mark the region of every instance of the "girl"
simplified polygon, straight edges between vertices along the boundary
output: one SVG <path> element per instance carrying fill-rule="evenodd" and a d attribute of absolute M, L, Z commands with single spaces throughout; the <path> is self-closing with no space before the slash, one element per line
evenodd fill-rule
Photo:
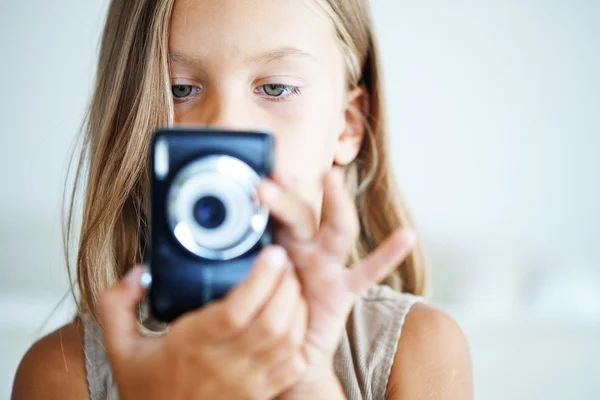
<path fill-rule="evenodd" d="M 95 89 L 79 171 L 86 172 L 87 188 L 77 264 L 79 316 L 72 322 L 34 344 L 20 364 L 13 390 L 13 399 L 290 399 L 467 399 L 472 397 L 469 350 L 462 332 L 451 318 L 421 301 L 427 279 L 421 250 L 415 239 L 405 206 L 400 201 L 390 164 L 379 58 L 366 0 L 112 0 L 102 41 Z M 138 329 L 137 305 L 144 299 L 140 266 L 147 246 L 148 178 L 146 171 L 149 135 L 157 126 L 174 125 L 208 125 L 232 129 L 268 129 L 276 138 L 276 173 L 259 186 L 260 197 L 278 223 L 277 243 L 261 253 L 249 277 L 222 300 L 185 315 L 158 334 Z"/>

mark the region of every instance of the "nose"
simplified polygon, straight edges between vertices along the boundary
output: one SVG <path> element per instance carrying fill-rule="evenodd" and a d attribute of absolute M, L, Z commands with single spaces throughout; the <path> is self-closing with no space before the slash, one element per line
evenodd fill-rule
<path fill-rule="evenodd" d="M 237 95 L 215 94 L 205 102 L 204 107 L 206 112 L 205 119 L 205 123 L 215 128 L 233 130 L 250 130 L 265 129 L 260 120 L 260 110 L 249 100 L 245 99 L 243 95 Z"/>
<path fill-rule="evenodd" d="M 243 120 L 244 120 L 242 108 L 233 101 L 221 98 L 206 105 L 207 107 L 207 116 L 206 123 L 210 126 L 226 129 L 239 129 L 244 125 Z"/>

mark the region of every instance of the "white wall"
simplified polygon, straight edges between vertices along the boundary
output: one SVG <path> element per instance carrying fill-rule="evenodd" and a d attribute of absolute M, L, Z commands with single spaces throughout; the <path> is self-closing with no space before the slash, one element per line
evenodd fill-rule
<path fill-rule="evenodd" d="M 25 351 L 39 334 L 54 328 L 68 319 L 72 311 L 68 303 L 52 315 L 52 311 L 68 288 L 63 262 L 59 212 L 64 178 L 69 159 L 69 150 L 83 115 L 93 78 L 96 51 L 107 1 L 91 1 L 65 0 L 54 2 L 29 0 L 9 1 L 0 1 L 0 86 L 3 90 L 0 100 L 0 116 L 3 126 L 0 133 L 0 304 L 0 399 L 9 398 L 12 382 L 17 364 Z M 50 320 L 44 325 L 45 319 L 50 316 Z"/>
<path fill-rule="evenodd" d="M 52 2 L 22 0 L 0 2 L 0 77 L 3 94 L 0 98 L 0 110 L 4 126 L 0 131 L 0 169 L 2 173 L 2 185 L 0 201 L 0 255 L 5 265 L 0 282 L 0 290 L 18 292 L 27 289 L 57 293 L 65 287 L 63 281 L 59 210 L 65 174 L 69 159 L 69 148 L 74 140 L 83 115 L 93 79 L 97 46 L 107 1 L 68 1 Z"/>
<path fill-rule="evenodd" d="M 596 156 L 600 142 L 600 27 L 600 2 L 579 0 L 532 1 L 422 1 L 372 0 L 373 9 L 383 51 L 396 167 L 407 197 L 430 252 L 436 281 L 433 302 L 452 312 L 464 327 L 472 343 L 478 399 L 521 398 L 526 399 L 599 398 L 600 320 L 600 159 Z M 0 130 L 0 167 L 2 172 L 0 204 L 0 349 L 4 356 L 0 364 L 0 397 L 8 393 L 15 366 L 37 328 L 67 287 L 61 252 L 59 205 L 69 150 L 82 117 L 93 77 L 95 55 L 107 0 L 50 2 L 22 0 L 0 2 L 0 111 L 4 128 Z M 62 323 L 67 314 L 56 315 L 45 330 Z"/>
<path fill-rule="evenodd" d="M 599 2 L 585 1 L 436 1 L 404 2 L 379 0 L 373 2 L 382 44 L 388 84 L 392 125 L 397 133 L 395 152 L 401 178 L 421 225 L 433 235 L 466 238 L 484 243 L 499 241 L 519 250 L 525 248 L 533 254 L 559 256 L 578 252 L 595 261 L 600 257 L 600 216 L 597 206 L 600 200 L 600 161 L 596 155 L 600 142 L 600 49 Z"/>

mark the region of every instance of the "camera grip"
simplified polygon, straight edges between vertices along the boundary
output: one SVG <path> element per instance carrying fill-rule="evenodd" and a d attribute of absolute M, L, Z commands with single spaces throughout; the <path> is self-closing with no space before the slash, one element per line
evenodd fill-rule
<path fill-rule="evenodd" d="M 244 280 L 250 273 L 256 254 L 252 254 L 245 257 L 224 263 L 203 264 L 200 268 L 197 264 L 190 262 L 164 268 L 157 268 L 152 274 L 152 282 L 150 287 L 149 296 L 151 311 L 154 317 L 162 321 L 170 322 L 186 312 L 199 308 L 208 303 L 223 297 L 237 284 Z"/>

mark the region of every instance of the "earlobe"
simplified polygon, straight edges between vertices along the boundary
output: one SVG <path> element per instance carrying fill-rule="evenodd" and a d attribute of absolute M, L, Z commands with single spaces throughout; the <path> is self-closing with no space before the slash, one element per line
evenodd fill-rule
<path fill-rule="evenodd" d="M 362 145 L 365 134 L 367 116 L 369 115 L 369 95 L 365 86 L 360 85 L 348 93 L 348 98 L 344 115 L 345 119 L 343 129 L 338 139 L 336 150 L 334 156 L 334 163 L 340 166 L 344 166 L 349 164 L 357 157 Z"/>

